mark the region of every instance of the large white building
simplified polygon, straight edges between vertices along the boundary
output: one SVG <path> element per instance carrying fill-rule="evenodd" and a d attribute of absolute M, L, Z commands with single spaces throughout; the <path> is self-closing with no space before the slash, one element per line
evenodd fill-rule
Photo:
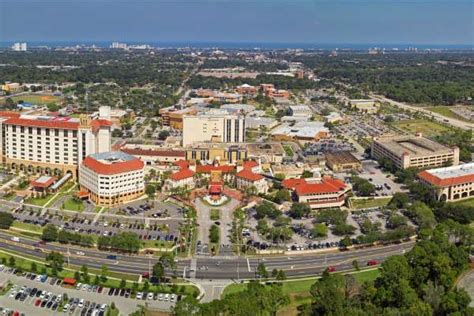
<path fill-rule="evenodd" d="M 110 151 L 111 137 L 111 123 L 107 118 L 102 116 L 98 119 L 92 120 L 85 115 L 79 119 L 63 117 L 21 115 L 17 112 L 1 112 L 0 117 L 0 157 L 3 164 L 11 168 L 31 173 L 59 174 L 69 172 L 76 178 L 79 165 L 85 157 L 91 154 Z"/>
<path fill-rule="evenodd" d="M 145 164 L 139 159 L 122 152 L 103 152 L 105 153 L 93 154 L 86 157 L 80 166 L 79 171 L 79 182 L 81 190 L 80 195 L 83 197 L 88 196 L 95 204 L 103 206 L 110 206 L 124 203 L 138 198 L 143 195 L 145 190 L 144 175 L 144 170 Z"/>
<path fill-rule="evenodd" d="M 187 115 L 183 116 L 183 146 L 192 145 L 193 143 L 204 142 L 211 142 L 240 143 L 245 141 L 245 116 L 229 114 L 225 111 L 215 110 L 217 111 L 209 111 L 203 114 L 191 115 Z"/>

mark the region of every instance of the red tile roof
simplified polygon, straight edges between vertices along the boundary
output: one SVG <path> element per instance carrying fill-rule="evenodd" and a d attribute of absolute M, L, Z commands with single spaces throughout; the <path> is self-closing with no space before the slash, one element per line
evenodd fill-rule
<path fill-rule="evenodd" d="M 432 174 L 425 170 L 419 173 L 418 172 L 418 177 L 422 178 L 423 179 L 429 183 L 434 186 L 441 187 L 447 187 L 461 184 L 474 182 L 474 174 L 470 174 L 461 176 L 445 178 L 444 179 L 440 178 L 437 176 Z"/>
<path fill-rule="evenodd" d="M 104 163 L 95 159 L 89 156 L 84 159 L 82 164 L 86 167 L 99 174 L 106 175 L 110 175 L 117 174 L 139 170 L 144 167 L 144 162 L 137 158 L 130 160 L 111 163 Z"/>
<path fill-rule="evenodd" d="M 43 188 L 47 188 L 50 186 L 57 180 L 56 177 L 50 177 L 45 181 L 37 181 L 42 178 L 41 177 L 37 179 L 30 182 L 30 184 L 34 187 Z"/>
<path fill-rule="evenodd" d="M 195 173 L 191 170 L 186 168 L 184 169 L 182 169 L 177 172 L 170 175 L 170 179 L 174 181 L 177 181 L 189 178 L 194 176 Z"/>
<path fill-rule="evenodd" d="M 174 162 L 174 166 L 175 165 L 183 169 L 189 167 L 189 162 L 185 160 L 181 160 Z"/>
<path fill-rule="evenodd" d="M 283 181 L 282 184 L 285 187 L 294 190 L 299 196 L 303 195 L 331 193 L 336 193 L 347 189 L 347 185 L 343 182 L 337 179 L 327 177 L 323 177 L 320 182 L 311 183 L 304 179 L 288 179 Z"/>
<path fill-rule="evenodd" d="M 74 122 L 66 120 L 58 120 L 50 119 L 52 120 L 29 119 L 17 117 L 11 117 L 4 122 L 4 124 L 16 125 L 30 127 L 37 127 L 52 128 L 67 129 L 74 130 L 79 128 L 79 122 Z"/>
<path fill-rule="evenodd" d="M 236 174 L 236 177 L 242 178 L 252 182 L 257 181 L 258 181 L 264 178 L 262 175 L 254 173 L 250 170 L 248 169 L 244 169 Z"/>
<path fill-rule="evenodd" d="M 108 127 L 112 126 L 112 122 L 104 119 L 97 119 L 91 121 L 91 126 L 94 133 L 102 127 Z"/>
<path fill-rule="evenodd" d="M 249 161 L 244 161 L 243 164 L 243 168 L 246 169 L 251 169 L 258 166 L 259 165 L 258 162 L 257 162 L 253 160 L 247 160 Z"/>
<path fill-rule="evenodd" d="M 217 166 L 211 165 L 197 165 L 196 168 L 196 172 L 199 173 L 209 173 L 212 171 L 220 171 L 223 173 L 230 173 L 234 171 L 235 171 L 235 166 L 227 165 L 221 165 Z"/>
<path fill-rule="evenodd" d="M 120 148 L 121 151 L 131 155 L 149 156 L 168 157 L 185 157 L 185 153 L 184 151 L 172 150 L 154 150 L 150 149 L 132 148 Z"/>
<path fill-rule="evenodd" d="M 11 118 L 16 118 L 20 117 L 21 114 L 19 112 L 9 111 L 0 111 L 0 117 Z"/>

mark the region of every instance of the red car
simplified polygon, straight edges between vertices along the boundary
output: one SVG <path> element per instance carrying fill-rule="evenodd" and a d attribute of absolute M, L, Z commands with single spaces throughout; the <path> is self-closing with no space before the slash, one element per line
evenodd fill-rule
<path fill-rule="evenodd" d="M 378 264 L 379 263 L 375 260 L 370 260 L 367 262 L 367 266 L 373 266 Z"/>
<path fill-rule="evenodd" d="M 327 269 L 328 272 L 335 272 L 336 270 L 336 268 L 332 266 L 329 266 Z"/>
<path fill-rule="evenodd" d="M 35 302 L 35 306 L 39 306 L 41 303 L 41 299 L 37 299 Z"/>

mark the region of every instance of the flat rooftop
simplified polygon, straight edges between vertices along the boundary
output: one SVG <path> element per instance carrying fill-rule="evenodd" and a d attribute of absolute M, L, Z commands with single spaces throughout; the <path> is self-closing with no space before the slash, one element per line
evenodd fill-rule
<path fill-rule="evenodd" d="M 334 164 L 360 163 L 360 162 L 353 154 L 348 151 L 341 151 L 337 152 L 329 152 L 325 153 L 326 160 L 329 161 Z"/>
<path fill-rule="evenodd" d="M 137 159 L 133 156 L 124 152 L 118 151 L 114 151 L 116 152 L 108 152 L 93 154 L 90 155 L 90 157 L 104 164 L 111 164 L 129 161 Z"/>
<path fill-rule="evenodd" d="M 441 179 L 447 179 L 460 177 L 470 175 L 474 175 L 474 162 L 470 163 L 469 163 L 461 165 L 453 166 L 428 170 L 425 171 Z"/>
<path fill-rule="evenodd" d="M 381 138 L 376 140 L 375 142 L 381 144 L 390 151 L 398 156 L 401 156 L 406 153 L 412 156 L 427 156 L 435 154 L 444 153 L 449 153 L 453 150 L 445 146 L 431 140 L 423 137 L 409 136 L 404 136 L 400 137 Z"/>

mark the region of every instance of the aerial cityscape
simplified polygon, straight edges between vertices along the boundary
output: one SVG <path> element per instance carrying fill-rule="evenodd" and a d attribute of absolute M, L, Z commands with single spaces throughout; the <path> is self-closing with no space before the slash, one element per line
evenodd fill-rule
<path fill-rule="evenodd" d="M 0 0 L 0 283 L 0 315 L 113 315 L 337 315 L 474 315 L 474 4 L 470 1 L 318 1 L 205 0 L 189 1 L 82 1 Z"/>

